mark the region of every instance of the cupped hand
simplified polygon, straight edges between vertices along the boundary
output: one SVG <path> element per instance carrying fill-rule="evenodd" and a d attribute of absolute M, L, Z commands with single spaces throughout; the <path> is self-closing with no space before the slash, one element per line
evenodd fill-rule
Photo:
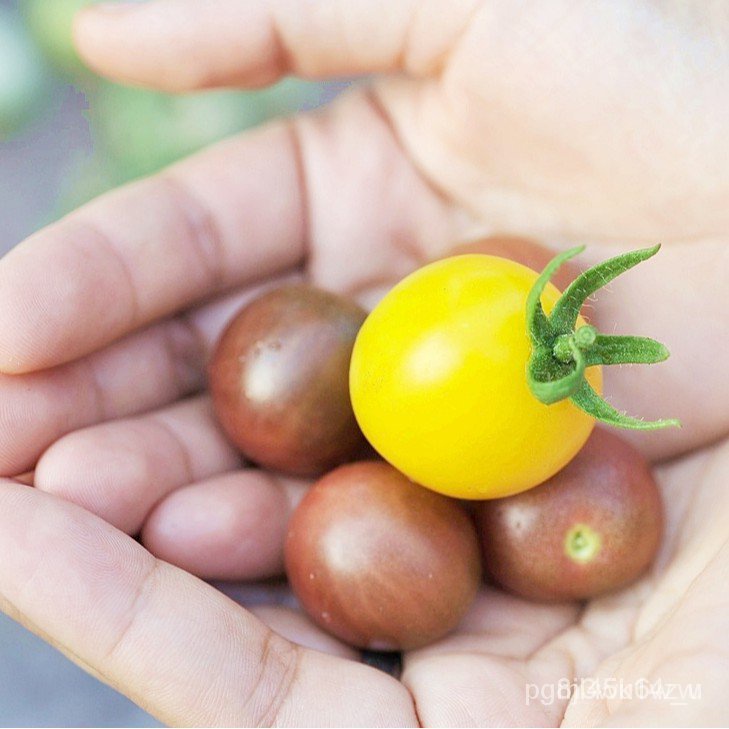
<path fill-rule="evenodd" d="M 152 178 L 103 197 L 19 245 L 0 265 L 0 474 L 9 478 L 34 469 L 36 490 L 6 480 L 1 490 L 0 589 L 5 609 L 169 724 L 572 724 L 711 723 L 720 721 L 726 689 L 728 548 L 729 396 L 722 360 L 729 352 L 722 312 L 727 304 L 729 153 L 722 134 L 727 116 L 729 17 L 717 3 L 689 9 L 679 3 L 510 3 L 325 0 L 315 3 L 158 0 L 86 11 L 78 25 L 79 48 L 93 67 L 121 80 L 181 91 L 224 85 L 257 86 L 289 73 L 310 77 L 377 74 L 323 111 L 284 121 L 221 144 Z M 280 574 L 284 525 L 307 484 L 260 472 L 244 464 L 218 432 L 202 389 L 209 349 L 234 309 L 259 289 L 300 276 L 370 303 L 400 277 L 464 239 L 490 233 L 532 236 L 555 248 L 586 242 L 588 263 L 644 243 L 665 242 L 661 255 L 600 294 L 593 318 L 604 329 L 654 336 L 670 346 L 672 360 L 654 368 L 624 368 L 608 376 L 606 392 L 615 405 L 647 418 L 680 416 L 684 429 L 633 438 L 659 465 L 668 515 L 667 537 L 654 571 L 633 588 L 584 606 L 540 607 L 486 589 L 459 631 L 436 646 L 406 656 L 402 683 L 351 660 L 352 651 L 326 638 L 293 613 L 265 610 L 260 616 L 283 634 L 338 656 L 293 646 L 197 577 L 247 581 Z M 605 698 L 606 681 L 701 684 L 702 699 Z M 595 676 L 603 692 L 549 699 L 549 686 Z M 527 700 L 530 685 L 541 687 L 540 699 Z"/>

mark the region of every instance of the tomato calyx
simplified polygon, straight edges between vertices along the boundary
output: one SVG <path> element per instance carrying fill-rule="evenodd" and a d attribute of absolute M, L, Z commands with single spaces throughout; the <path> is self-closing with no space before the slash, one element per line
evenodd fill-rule
<path fill-rule="evenodd" d="M 677 419 L 646 421 L 619 412 L 597 394 L 585 378 L 585 369 L 590 366 L 620 364 L 652 364 L 668 359 L 669 353 L 664 345 L 648 337 L 600 334 L 592 325 L 576 326 L 581 308 L 588 297 L 624 272 L 655 255 L 661 247 L 657 246 L 629 252 L 607 260 L 585 271 L 569 285 L 548 317 L 541 304 L 541 295 L 545 287 L 562 264 L 582 252 L 586 246 L 575 247 L 554 257 L 539 276 L 527 298 L 527 329 L 532 345 L 532 351 L 527 370 L 527 378 L 530 389 L 537 399 L 548 405 L 568 398 L 578 407 L 602 422 L 619 427 L 640 430 L 648 430 L 681 425 Z"/>
<path fill-rule="evenodd" d="M 570 529 L 565 536 L 564 547 L 565 553 L 569 559 L 579 564 L 586 564 L 597 558 L 602 546 L 602 536 L 590 526 L 586 524 L 577 524 Z"/>

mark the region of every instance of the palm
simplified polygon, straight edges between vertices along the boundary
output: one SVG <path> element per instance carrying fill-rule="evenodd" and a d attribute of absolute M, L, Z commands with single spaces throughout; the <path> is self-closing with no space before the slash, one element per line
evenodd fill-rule
<path fill-rule="evenodd" d="M 720 583 L 726 552 L 724 525 L 727 515 L 726 480 L 729 466 L 726 446 L 718 446 L 659 470 L 667 507 L 667 532 L 661 552 L 653 571 L 627 590 L 595 600 L 581 608 L 574 605 L 539 606 L 499 594 L 484 594 L 457 634 L 408 658 L 405 680 L 417 696 L 421 719 L 428 725 L 551 725 L 563 721 L 567 725 L 642 725 L 649 719 L 660 724 L 721 724 L 723 648 L 715 641 L 726 625 L 723 609 L 727 589 Z M 657 686 L 660 679 L 666 692 L 655 701 L 629 701 L 624 693 L 609 701 L 610 686 L 636 687 L 643 681 Z M 582 698 L 570 701 L 557 691 L 561 683 L 590 678 L 599 679 L 591 693 L 586 682 Z M 690 691 L 690 684 L 701 686 L 701 701 L 689 693 L 681 697 L 679 690 Z M 525 684 L 534 685 L 531 701 L 527 702 Z M 448 699 L 458 695 L 458 703 Z"/>
<path fill-rule="evenodd" d="M 652 574 L 628 590 L 584 607 L 531 605 L 491 591 L 483 594 L 460 630 L 434 647 L 407 656 L 403 681 L 415 699 L 419 720 L 428 724 L 539 723 L 592 723 L 641 721 L 640 712 L 672 707 L 654 702 L 525 704 L 525 682 L 542 685 L 588 675 L 703 683 L 704 701 L 684 708 L 691 720 L 712 721 L 721 703 L 722 606 L 722 554 L 729 504 L 723 494 L 722 448 L 691 452 L 726 434 L 729 401 L 719 369 L 694 358 L 710 342 L 717 359 L 729 347 L 714 313 L 726 299 L 719 262 L 726 259 L 725 146 L 719 137 L 727 94 L 700 84 L 704 68 L 663 84 L 660 67 L 635 69 L 627 52 L 616 62 L 612 51 L 644 31 L 660 49 L 671 31 L 663 14 L 631 12 L 600 18 L 614 29 L 603 40 L 579 29 L 596 21 L 592 4 L 559 12 L 558 4 L 534 4 L 518 19 L 508 7 L 449 4 L 448 42 L 413 32 L 401 60 L 414 77 L 381 80 L 340 100 L 332 109 L 221 147 L 152 181 L 79 212 L 3 262 L 0 364 L 15 376 L 0 381 L 15 432 L 1 441 L 2 473 L 11 476 L 36 465 L 35 486 L 80 504 L 131 535 L 140 532 L 149 551 L 202 577 L 244 580 L 270 576 L 281 570 L 281 540 L 287 517 L 306 486 L 245 468 L 217 431 L 205 397 L 188 398 L 200 389 L 208 350 L 232 310 L 259 287 L 293 274 L 371 302 L 400 277 L 465 237 L 492 232 L 535 236 L 556 247 L 586 241 L 593 260 L 645 240 L 670 242 L 638 289 L 618 281 L 597 306 L 597 325 L 656 337 L 668 343 L 674 358 L 656 371 L 618 371 L 607 383 L 614 401 L 645 417 L 680 416 L 684 430 L 636 440 L 653 458 L 688 455 L 661 468 L 669 525 L 661 558 Z M 411 697 L 379 675 L 337 667 L 365 695 L 391 694 L 392 702 L 369 713 L 355 704 L 347 721 L 412 722 Z M 200 721 L 288 720 L 289 694 L 274 696 L 265 711 L 200 713 Z M 199 611 L 212 621 L 223 606 L 176 572 L 190 603 L 174 605 L 173 615 Z M 148 581 L 142 580 L 120 616 L 110 655 L 126 643 Z M 111 671 L 112 681 L 174 722 L 187 715 L 128 686 Z M 348 651 L 295 621 L 291 636 L 348 656 Z M 694 29 L 670 40 L 673 54 L 689 50 L 703 27 L 697 18 Z M 87 304 L 100 285 L 109 289 L 110 305 L 98 311 Z M 116 57 L 105 35 L 110 70 L 144 56 Z M 316 714 L 303 669 L 297 695 Z M 100 532 L 99 524 L 73 511 L 63 518 Z M 34 603 L 28 602 L 23 619 L 45 626 Z M 88 566 L 88 558 L 77 551 L 65 564 Z M 105 533 L 121 552 L 139 549 Z M 90 659 L 67 642 L 68 649 L 93 666 L 106 658 Z M 645 104 L 659 84 L 661 97 Z M 621 13 L 616 3 L 602 13 Z M 707 51 L 706 66 L 719 61 Z M 54 270 L 54 285 L 42 279 Z"/>

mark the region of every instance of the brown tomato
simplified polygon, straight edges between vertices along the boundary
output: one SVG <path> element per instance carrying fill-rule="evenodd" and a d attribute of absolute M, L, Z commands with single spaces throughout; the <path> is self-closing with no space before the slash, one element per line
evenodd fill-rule
<path fill-rule="evenodd" d="M 216 414 L 228 437 L 249 459 L 262 466 L 299 476 L 316 476 L 333 467 L 356 457 L 366 444 L 357 424 L 350 403 L 348 381 L 349 364 L 354 341 L 367 313 L 358 305 L 334 294 L 306 285 L 288 285 L 266 293 L 243 308 L 222 335 L 209 365 L 209 382 Z"/>
<path fill-rule="evenodd" d="M 579 454 L 560 472 L 538 487 L 510 497 L 478 503 L 475 507 L 477 524 L 483 549 L 485 570 L 502 587 L 525 598 L 543 601 L 586 599 L 618 588 L 636 579 L 651 563 L 659 546 L 663 522 L 661 497 L 648 463 L 632 446 L 613 432 L 597 427 Z"/>
<path fill-rule="evenodd" d="M 320 479 L 303 499 L 291 521 L 285 545 L 286 570 L 294 593 L 314 621 L 332 634 L 357 647 L 376 650 L 402 650 L 420 647 L 440 638 L 456 626 L 472 602 L 481 579 L 479 547 L 473 523 L 458 502 L 414 484 L 387 463 L 366 461 L 343 466 Z"/>

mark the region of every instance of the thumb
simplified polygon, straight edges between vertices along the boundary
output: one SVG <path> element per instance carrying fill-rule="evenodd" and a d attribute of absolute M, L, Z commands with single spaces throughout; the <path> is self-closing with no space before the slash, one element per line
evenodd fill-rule
<path fill-rule="evenodd" d="M 175 567 L 155 559 L 136 542 L 85 510 L 18 483 L 2 480 L 0 490 L 0 604 L 13 617 L 56 646 L 77 664 L 99 677 L 169 725 L 226 726 L 292 725 L 305 726 L 335 725 L 402 726 L 417 724 L 411 697 L 402 685 L 383 673 L 357 663 L 297 647 L 270 631 L 254 616 L 210 586 Z"/>
<path fill-rule="evenodd" d="M 170 90 L 185 90 L 223 85 L 258 86 L 271 83 L 287 73 L 316 78 L 403 70 L 420 76 L 435 71 L 448 50 L 463 33 L 477 4 L 474 0 L 430 0 L 427 4 L 417 0 L 320 0 L 311 3 L 298 0 L 207 0 L 150 0 L 140 4 L 128 2 L 105 3 L 87 8 L 76 21 L 76 41 L 80 53 L 93 68 L 116 79 Z"/>

